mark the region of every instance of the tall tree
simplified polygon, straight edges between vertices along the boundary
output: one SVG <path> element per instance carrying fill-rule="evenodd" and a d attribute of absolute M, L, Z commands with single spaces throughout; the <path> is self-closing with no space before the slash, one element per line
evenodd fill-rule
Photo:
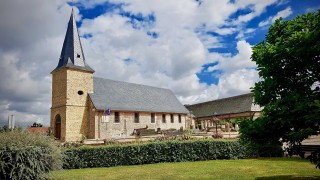
<path fill-rule="evenodd" d="M 320 96 L 320 31 L 320 10 L 316 13 L 310 13 L 296 17 L 295 19 L 284 21 L 280 18 L 271 26 L 265 40 L 253 47 L 253 53 L 251 58 L 257 65 L 261 81 L 256 83 L 252 90 L 254 94 L 256 103 L 264 107 L 263 116 L 255 121 L 244 122 L 241 138 L 256 143 L 275 143 L 280 141 L 287 142 L 291 144 L 299 144 L 310 135 L 319 131 L 320 117 L 320 106 L 319 102 Z"/>

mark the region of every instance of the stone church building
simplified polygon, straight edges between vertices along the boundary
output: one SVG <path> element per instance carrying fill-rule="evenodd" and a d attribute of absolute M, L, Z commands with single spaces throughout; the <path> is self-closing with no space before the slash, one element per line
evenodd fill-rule
<path fill-rule="evenodd" d="M 186 119 L 189 112 L 178 100 L 171 90 L 138 84 L 129 83 L 94 77 L 94 70 L 86 63 L 85 58 L 78 33 L 74 16 L 72 11 L 58 64 L 56 68 L 51 72 L 52 76 L 52 98 L 51 117 L 50 124 L 54 134 L 55 138 L 63 142 L 70 141 L 78 141 L 84 138 L 93 139 L 102 139 L 111 138 L 118 135 L 123 135 L 128 136 L 136 129 L 141 128 L 145 128 L 157 130 L 186 128 Z"/>

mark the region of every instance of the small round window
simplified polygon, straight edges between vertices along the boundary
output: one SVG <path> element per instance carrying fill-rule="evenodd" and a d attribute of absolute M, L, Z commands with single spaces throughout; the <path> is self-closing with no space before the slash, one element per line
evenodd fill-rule
<path fill-rule="evenodd" d="M 83 95 L 83 91 L 79 90 L 81 91 L 78 91 L 79 96 L 80 95 Z"/>

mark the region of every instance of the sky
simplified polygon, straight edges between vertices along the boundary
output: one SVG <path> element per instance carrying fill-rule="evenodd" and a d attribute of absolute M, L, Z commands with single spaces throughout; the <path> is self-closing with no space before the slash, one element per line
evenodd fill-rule
<path fill-rule="evenodd" d="M 70 1 L 58 0 L 1 0 L 0 5 L 0 126 L 7 124 L 8 116 L 13 115 L 17 126 L 29 126 L 36 122 L 49 126 L 50 116 L 52 79 L 50 73 L 57 66 L 72 7 L 73 5 L 86 61 L 95 71 L 94 76 L 110 79 L 167 88 L 173 91 L 182 104 L 191 104 L 248 93 L 259 79 L 256 64 L 250 60 L 252 52 L 251 47 L 264 40 L 270 26 L 275 20 L 281 17 L 285 20 L 294 19 L 297 15 L 317 11 L 320 7 L 320 1 L 316 0 L 190 0 L 78 0 Z"/>

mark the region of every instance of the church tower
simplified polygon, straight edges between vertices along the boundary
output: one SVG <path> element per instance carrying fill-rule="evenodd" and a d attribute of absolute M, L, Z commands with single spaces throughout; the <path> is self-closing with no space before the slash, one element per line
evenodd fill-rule
<path fill-rule="evenodd" d="M 68 141 L 77 141 L 81 140 L 82 136 L 87 136 L 89 127 L 88 93 L 93 93 L 93 76 L 94 70 L 86 64 L 84 55 L 75 21 L 73 9 L 72 10 L 65 37 L 61 53 L 57 67 L 51 72 L 52 76 L 52 98 L 51 117 L 50 124 L 55 137 L 57 139 L 63 142 Z"/>

